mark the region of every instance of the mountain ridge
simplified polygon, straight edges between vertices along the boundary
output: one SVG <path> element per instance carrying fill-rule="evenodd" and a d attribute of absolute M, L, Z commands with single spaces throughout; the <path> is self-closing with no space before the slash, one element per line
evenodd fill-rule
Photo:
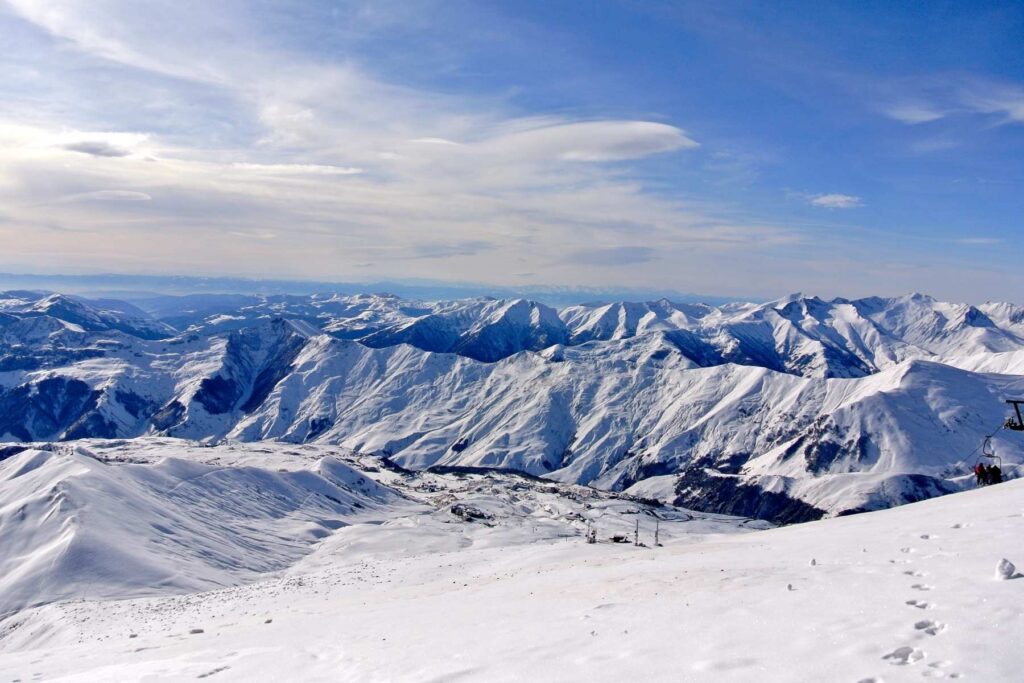
<path fill-rule="evenodd" d="M 165 338 L 151 338 L 166 323 L 111 304 L 17 292 L 0 294 L 0 408 L 0 439 L 25 442 L 160 435 L 214 442 L 222 440 L 332 443 L 416 469 L 438 466 L 498 468 L 614 490 L 649 486 L 652 478 L 669 477 L 658 490 L 661 498 L 697 509 L 793 521 L 895 504 L 963 488 L 966 456 L 1003 419 L 1002 399 L 1024 394 L 1024 315 L 1012 304 L 954 305 L 916 294 L 891 299 L 827 300 L 795 295 L 768 304 L 692 305 L 662 301 L 567 307 L 558 311 L 533 301 L 484 298 L 425 304 L 382 295 L 270 297 L 237 309 L 213 310 L 190 298 L 193 320 L 182 310 L 164 311 L 186 327 Z M 992 443 L 1010 471 L 1021 462 L 1021 446 L 1008 434 L 997 434 Z M 74 322 L 57 316 L 74 311 Z"/>

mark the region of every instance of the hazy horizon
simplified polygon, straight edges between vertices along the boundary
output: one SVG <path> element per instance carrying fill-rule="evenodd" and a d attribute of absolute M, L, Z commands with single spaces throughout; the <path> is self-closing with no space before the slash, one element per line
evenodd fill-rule
<path fill-rule="evenodd" d="M 412 300 L 434 301 L 489 297 L 501 299 L 526 298 L 556 307 L 584 304 L 619 302 L 646 302 L 664 298 L 677 303 L 701 303 L 717 306 L 729 303 L 767 303 L 798 295 L 810 298 L 816 297 L 826 301 L 837 298 L 854 300 L 872 297 L 896 298 L 919 294 L 939 299 L 927 291 L 885 292 L 868 292 L 855 295 L 827 295 L 812 291 L 780 292 L 768 297 L 744 296 L 726 296 L 704 292 L 685 292 L 666 289 L 533 285 L 516 288 L 469 282 L 422 279 L 385 279 L 357 282 L 262 278 L 210 277 L 181 275 L 81 274 L 52 273 L 43 274 L 0 272 L 0 292 L 18 290 L 61 293 L 90 299 L 107 298 L 129 301 L 165 296 L 222 295 L 284 296 L 384 294 Z M 997 302 L 1018 303 L 1015 298 L 957 299 L 947 301 L 972 305 Z"/>

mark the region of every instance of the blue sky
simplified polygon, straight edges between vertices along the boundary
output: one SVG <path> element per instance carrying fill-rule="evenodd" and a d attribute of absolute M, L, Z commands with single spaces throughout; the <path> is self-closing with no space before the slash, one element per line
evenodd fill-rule
<path fill-rule="evenodd" d="M 420 278 L 520 287 L 546 285 L 664 289 L 768 298 L 791 292 L 852 296 L 923 291 L 955 300 L 1020 299 L 1024 191 L 1024 5 L 1018 2 L 464 2 L 90 1 L 0 0 L 0 205 L 1 269 L 28 272 L 236 275 L 347 281 Z"/>

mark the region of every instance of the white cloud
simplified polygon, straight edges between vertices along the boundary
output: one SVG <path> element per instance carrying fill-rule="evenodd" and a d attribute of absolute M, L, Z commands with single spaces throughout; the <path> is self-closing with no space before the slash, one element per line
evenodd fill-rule
<path fill-rule="evenodd" d="M 431 144 L 438 145 L 457 145 L 461 144 L 454 141 L 441 138 L 418 138 L 409 141 L 412 143 Z"/>
<path fill-rule="evenodd" d="M 239 162 L 232 164 L 234 168 L 244 171 L 249 171 L 260 174 L 279 175 L 356 175 L 364 172 L 361 168 L 314 164 L 260 164 Z"/>
<path fill-rule="evenodd" d="M 268 65 L 268 59 L 253 51 L 249 38 L 254 28 L 246 25 L 245 7 L 235 0 L 212 3 L 201 0 L 182 0 L 172 3 L 150 2 L 143 7 L 125 0 L 6 0 L 6 4 L 25 19 L 73 45 L 82 51 L 114 62 L 168 76 L 214 83 L 225 83 L 231 76 L 230 61 L 240 66 L 246 62 L 257 68 Z"/>
<path fill-rule="evenodd" d="M 863 205 L 861 198 L 856 196 L 836 193 L 830 193 L 828 194 L 821 194 L 812 196 L 808 198 L 809 203 L 816 206 L 832 209 L 843 209 L 856 208 Z"/>
<path fill-rule="evenodd" d="M 103 190 L 71 195 L 62 198 L 62 201 L 68 202 L 89 201 L 150 201 L 152 198 L 149 194 L 137 191 L 119 190 Z"/>
<path fill-rule="evenodd" d="M 480 145 L 482 151 L 513 158 L 552 159 L 589 162 L 627 160 L 682 149 L 694 149 L 699 145 L 675 126 L 645 121 L 593 121 L 554 124 L 513 133 L 489 140 Z"/>

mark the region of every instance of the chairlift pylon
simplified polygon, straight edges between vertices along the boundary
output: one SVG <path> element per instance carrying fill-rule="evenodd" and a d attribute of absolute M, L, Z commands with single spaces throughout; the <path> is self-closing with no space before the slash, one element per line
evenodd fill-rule
<path fill-rule="evenodd" d="M 1024 399 L 1008 399 L 1005 403 L 1012 405 L 1015 411 L 1016 419 L 1012 416 L 1008 417 L 1004 424 L 1004 428 L 1016 431 L 1024 431 L 1024 417 L 1022 417 L 1021 408 L 1021 404 L 1024 404 Z"/>

